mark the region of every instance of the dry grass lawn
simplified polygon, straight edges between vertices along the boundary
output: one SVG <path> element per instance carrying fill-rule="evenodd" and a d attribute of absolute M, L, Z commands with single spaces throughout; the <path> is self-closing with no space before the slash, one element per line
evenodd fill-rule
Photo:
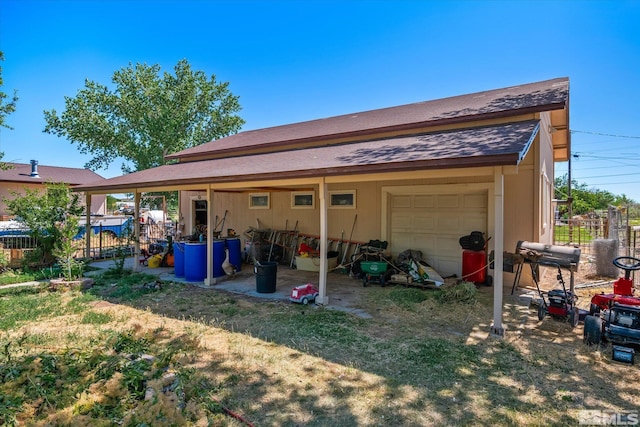
<path fill-rule="evenodd" d="M 19 310 L 18 299 L 50 310 L 2 324 L 0 370 L 4 381 L 0 392 L 0 420 L 18 425 L 213 425 L 300 426 L 577 425 L 579 409 L 637 410 L 639 368 L 611 361 L 609 348 L 591 349 L 582 344 L 582 324 L 575 328 L 549 318 L 539 323 L 535 308 L 528 308 L 507 294 L 505 298 L 506 337 L 501 340 L 487 336 L 492 316 L 492 288 L 480 288 L 474 303 L 444 302 L 435 290 L 372 286 L 365 292 L 361 307 L 374 316 L 368 320 L 337 310 L 261 300 L 173 283 L 163 283 L 160 289 L 147 289 L 140 283 L 113 286 L 100 280 L 91 292 L 0 294 L 0 309 Z M 137 361 L 143 352 L 153 358 L 153 367 L 142 373 L 143 383 L 135 383 L 130 361 L 120 365 L 112 361 L 120 354 Z M 166 373 L 177 373 L 172 387 L 167 387 Z M 53 375 L 51 388 L 47 388 L 45 371 Z M 48 359 L 55 359 L 55 368 L 46 369 Z M 26 362 L 36 365 L 25 369 Z M 24 399 L 35 394 L 37 399 Z"/>

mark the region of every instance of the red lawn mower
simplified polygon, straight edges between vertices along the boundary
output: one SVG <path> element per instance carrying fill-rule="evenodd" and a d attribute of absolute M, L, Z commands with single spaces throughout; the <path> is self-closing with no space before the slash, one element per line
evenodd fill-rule
<path fill-rule="evenodd" d="M 578 296 L 570 290 L 567 290 L 562 274 L 561 268 L 558 264 L 557 269 L 558 272 L 556 277 L 561 287 L 560 289 L 554 289 L 547 292 L 541 291 L 538 285 L 537 274 L 534 273 L 534 278 L 541 300 L 538 310 L 538 318 L 541 322 L 547 314 L 556 320 L 567 321 L 571 327 L 576 327 L 580 319 L 580 311 L 576 305 L 577 304 Z"/>
<path fill-rule="evenodd" d="M 591 314 L 586 317 L 584 323 L 584 342 L 589 345 L 599 345 L 605 342 L 612 342 L 612 359 L 618 361 L 633 364 L 636 350 L 640 347 L 640 297 L 633 296 L 633 283 L 630 277 L 631 271 L 640 270 L 640 259 L 632 257 L 618 257 L 613 260 L 613 264 L 625 271 L 625 277 L 614 282 L 614 292 L 610 294 L 603 294 L 594 295 L 591 301 L 590 310 Z"/>
<path fill-rule="evenodd" d="M 591 302 L 589 314 L 593 315 L 607 308 L 611 307 L 614 303 L 618 303 L 626 305 L 640 306 L 640 297 L 634 296 L 633 282 L 630 277 L 632 271 L 640 270 L 640 259 L 632 257 L 622 256 L 614 259 L 613 264 L 624 271 L 625 275 L 614 282 L 613 287 L 613 293 L 607 294 L 602 293 L 593 296 Z"/>

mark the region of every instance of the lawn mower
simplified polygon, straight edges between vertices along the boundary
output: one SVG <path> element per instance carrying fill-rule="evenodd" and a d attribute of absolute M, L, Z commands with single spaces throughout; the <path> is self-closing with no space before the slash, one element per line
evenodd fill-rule
<path fill-rule="evenodd" d="M 634 364 L 635 349 L 640 346 L 640 306 L 636 305 L 625 305 L 614 301 L 613 305 L 604 309 L 595 315 L 590 315 L 586 316 L 584 324 L 584 342 L 589 345 L 598 345 L 602 343 L 609 342 L 613 343 L 612 350 L 612 360 Z"/>
<path fill-rule="evenodd" d="M 585 343 L 589 345 L 599 345 L 606 342 L 612 343 L 612 360 L 634 364 L 635 351 L 640 345 L 640 298 L 634 296 L 633 282 L 630 277 L 631 271 L 640 270 L 640 259 L 632 257 L 618 257 L 613 260 L 614 265 L 624 270 L 625 276 L 614 282 L 613 293 L 609 294 L 600 293 L 592 297 L 590 308 L 590 315 L 585 317 L 583 338 Z"/>
<path fill-rule="evenodd" d="M 624 271 L 625 275 L 614 282 L 613 287 L 613 293 L 607 294 L 602 293 L 594 295 L 591 301 L 589 314 L 594 315 L 607 308 L 612 307 L 614 303 L 618 303 L 631 306 L 640 306 L 640 297 L 634 296 L 633 282 L 630 277 L 632 271 L 640 270 L 640 259 L 632 257 L 622 256 L 614 259 L 613 264 Z"/>
<path fill-rule="evenodd" d="M 580 311 L 576 305 L 578 298 L 575 293 L 566 289 L 560 266 L 557 265 L 558 272 L 556 278 L 563 288 L 559 289 L 554 289 L 547 292 L 541 291 L 538 284 L 536 269 L 532 269 L 534 281 L 541 297 L 541 301 L 538 308 L 538 318 L 541 322 L 545 317 L 548 314 L 557 320 L 567 321 L 573 327 L 577 326 L 580 319 Z"/>

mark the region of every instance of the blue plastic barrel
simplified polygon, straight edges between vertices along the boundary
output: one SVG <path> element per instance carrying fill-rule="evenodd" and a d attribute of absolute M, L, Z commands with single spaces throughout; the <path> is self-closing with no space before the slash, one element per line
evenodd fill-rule
<path fill-rule="evenodd" d="M 184 271 L 186 280 L 194 282 L 203 281 L 206 277 L 206 271 L 207 267 L 206 260 L 206 243 L 185 243 L 184 260 Z"/>
<path fill-rule="evenodd" d="M 184 255 L 185 247 L 184 243 L 180 242 L 174 242 L 173 246 L 174 260 L 174 268 L 175 272 L 174 273 L 176 277 L 185 277 L 185 268 L 184 263 L 185 257 Z"/>
<path fill-rule="evenodd" d="M 213 277 L 217 278 L 225 275 L 222 265 L 226 257 L 225 248 L 225 240 L 213 240 Z"/>
<path fill-rule="evenodd" d="M 226 245 L 229 252 L 229 262 L 235 267 L 237 271 L 241 270 L 242 261 L 242 257 L 241 242 L 240 238 L 226 238 Z"/>

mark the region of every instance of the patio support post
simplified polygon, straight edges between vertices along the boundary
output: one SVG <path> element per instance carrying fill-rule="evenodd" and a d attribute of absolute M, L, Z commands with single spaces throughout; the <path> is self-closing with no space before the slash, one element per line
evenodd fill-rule
<path fill-rule="evenodd" d="M 136 190 L 134 194 L 134 219 L 133 217 L 134 225 L 133 227 L 134 231 L 134 254 L 133 271 L 136 272 L 140 270 L 140 266 L 138 261 L 140 258 L 141 251 L 140 250 L 140 220 L 140 209 L 141 193 Z"/>
<path fill-rule="evenodd" d="M 183 236 L 183 230 L 184 226 L 183 222 L 182 205 L 182 191 L 177 191 L 177 201 L 178 199 L 177 206 L 178 206 L 177 213 L 177 220 L 175 232 L 176 240 L 182 240 Z"/>
<path fill-rule="evenodd" d="M 496 167 L 494 174 L 494 225 L 495 229 L 494 244 L 494 278 L 493 282 L 494 288 L 494 317 L 490 332 L 491 336 L 498 337 L 504 337 L 504 329 L 502 321 L 503 317 L 503 262 L 504 240 L 504 177 L 502 168 Z"/>
<path fill-rule="evenodd" d="M 213 237 L 214 229 L 216 225 L 214 216 L 213 197 L 214 191 L 210 186 L 207 190 L 207 221 L 206 244 L 206 248 L 207 258 L 206 262 L 207 268 L 207 275 L 203 283 L 208 286 L 215 285 L 217 281 L 213 277 Z"/>
<path fill-rule="evenodd" d="M 320 260 L 319 283 L 319 295 L 316 299 L 316 304 L 328 305 L 329 301 L 329 298 L 327 294 L 327 275 L 328 271 L 327 248 L 328 237 L 327 234 L 327 205 L 326 201 L 328 192 L 327 189 L 327 185 L 324 178 L 322 178 L 319 183 L 319 199 L 320 221 Z"/>
<path fill-rule="evenodd" d="M 90 260 L 91 256 L 91 226 L 90 222 L 91 214 L 91 205 L 92 197 L 90 193 L 85 193 L 86 218 L 85 229 L 85 240 L 86 238 L 85 247 L 85 258 Z"/>

